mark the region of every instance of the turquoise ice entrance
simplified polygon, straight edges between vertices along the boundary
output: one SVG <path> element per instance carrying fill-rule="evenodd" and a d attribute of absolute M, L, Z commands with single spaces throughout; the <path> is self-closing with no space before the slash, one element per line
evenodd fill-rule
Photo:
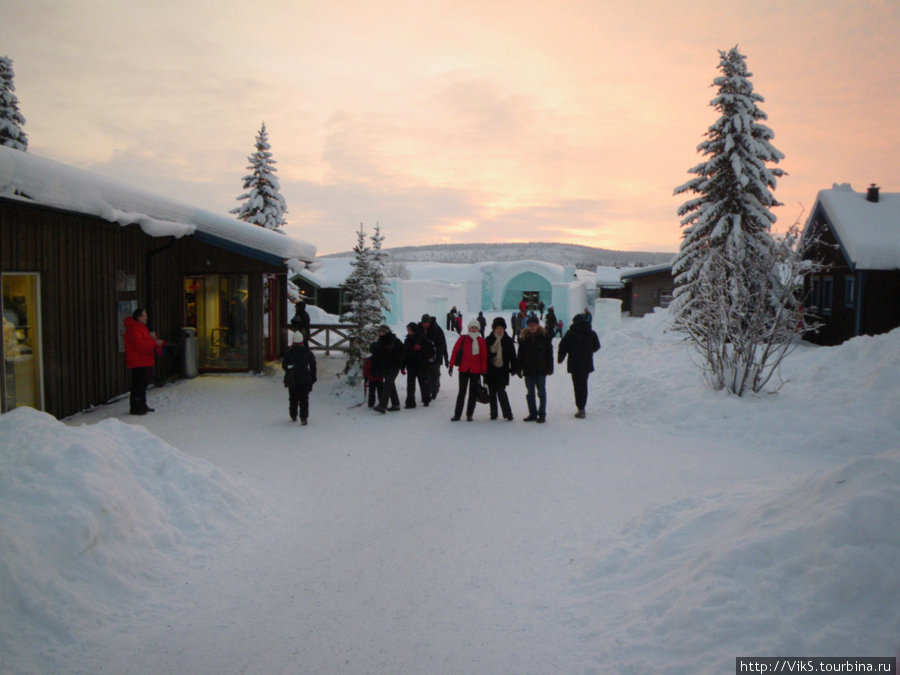
<path fill-rule="evenodd" d="M 549 281 L 539 274 L 532 272 L 523 272 L 510 280 L 504 290 L 502 298 L 502 309 L 517 309 L 525 293 L 530 298 L 536 297 L 547 305 L 552 303 L 552 287 Z"/>

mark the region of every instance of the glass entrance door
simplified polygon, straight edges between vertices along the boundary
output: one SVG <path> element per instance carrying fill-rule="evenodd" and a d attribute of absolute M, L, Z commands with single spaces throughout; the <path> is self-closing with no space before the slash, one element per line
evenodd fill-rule
<path fill-rule="evenodd" d="M 41 341 L 39 294 L 39 276 L 35 274 L 21 274 L 3 273 L 2 278 L 2 300 L 3 354 L 2 374 L 4 395 L 2 409 L 6 411 L 22 406 L 27 406 L 39 409 L 43 408 Z"/>
<path fill-rule="evenodd" d="M 198 367 L 207 370 L 245 370 L 249 368 L 247 296 L 248 275 L 202 275 L 184 278 L 184 325 L 196 328 L 198 344 Z"/>

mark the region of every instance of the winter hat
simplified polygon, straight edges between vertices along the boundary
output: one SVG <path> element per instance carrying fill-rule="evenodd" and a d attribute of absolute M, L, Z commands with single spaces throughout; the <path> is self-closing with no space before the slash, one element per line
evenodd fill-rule
<path fill-rule="evenodd" d="M 505 329 L 508 327 L 503 317 L 496 317 L 492 323 L 492 329 L 501 326 Z"/>
<path fill-rule="evenodd" d="M 539 324 L 540 322 L 538 318 L 534 315 L 530 315 L 526 320 L 526 324 Z"/>
<path fill-rule="evenodd" d="M 415 322 L 409 322 L 406 327 L 414 332 L 417 332 L 418 328 L 418 324 Z"/>
<path fill-rule="evenodd" d="M 304 343 L 304 334 L 300 331 L 293 331 L 292 334 L 292 343 Z"/>
<path fill-rule="evenodd" d="M 391 329 L 386 325 L 382 325 L 378 327 L 377 332 L 379 336 L 391 333 Z"/>
<path fill-rule="evenodd" d="M 573 316 L 572 323 L 580 323 L 585 321 L 585 316 L 581 313 L 580 313 Z"/>
<path fill-rule="evenodd" d="M 426 313 L 422 315 L 421 320 L 422 323 L 430 323 L 432 319 L 430 315 Z"/>
<path fill-rule="evenodd" d="M 467 325 L 467 332 L 480 332 L 481 328 L 480 323 L 475 319 L 471 319 Z"/>

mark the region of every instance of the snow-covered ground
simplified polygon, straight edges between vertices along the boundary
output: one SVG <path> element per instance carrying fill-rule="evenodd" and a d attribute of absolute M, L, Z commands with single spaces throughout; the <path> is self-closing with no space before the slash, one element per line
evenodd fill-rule
<path fill-rule="evenodd" d="M 665 314 L 657 313 L 603 332 L 585 420 L 575 420 L 570 381 L 562 366 L 549 380 L 548 424 L 524 424 L 524 387 L 518 379 L 510 386 L 516 422 L 490 421 L 480 405 L 474 423 L 449 422 L 456 387 L 445 375 L 438 400 L 429 407 L 379 415 L 357 406 L 362 393 L 344 393 L 334 376 L 343 361 L 322 357 L 307 428 L 290 423 L 280 376 L 206 376 L 150 391 L 151 416 L 129 417 L 125 400 L 63 422 L 24 408 L 0 416 L 0 672 L 125 673 L 479 673 L 732 672 L 736 655 L 896 656 L 900 632 L 900 330 L 830 348 L 802 345 L 785 366 L 786 386 L 777 394 L 741 399 L 705 389 L 687 346 L 665 328 Z"/>

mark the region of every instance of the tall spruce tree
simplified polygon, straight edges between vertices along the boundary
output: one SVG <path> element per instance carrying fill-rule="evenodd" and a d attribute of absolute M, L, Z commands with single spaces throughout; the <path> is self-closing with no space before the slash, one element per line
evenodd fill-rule
<path fill-rule="evenodd" d="M 25 119 L 19 110 L 18 99 L 15 94 L 13 63 L 10 58 L 3 55 L 0 59 L 0 145 L 27 152 L 27 136 L 22 128 L 25 123 Z"/>
<path fill-rule="evenodd" d="M 676 326 L 688 333 L 701 355 L 711 385 L 740 395 L 747 389 L 758 392 L 768 381 L 789 346 L 799 314 L 792 293 L 800 268 L 793 248 L 794 232 L 778 243 L 769 232 L 776 218 L 769 209 L 778 205 L 771 191 L 784 171 L 766 166 L 784 158 L 772 145 L 773 131 L 759 121 L 767 118 L 757 104 L 765 100 L 753 90 L 744 56 L 736 47 L 720 53 L 719 76 L 713 82 L 719 91 L 710 104 L 721 114 L 697 150 L 708 159 L 688 171 L 696 176 L 675 190 L 675 194 L 692 193 L 697 195 L 679 207 L 684 236 L 673 266 L 675 290 L 671 308 Z"/>
<path fill-rule="evenodd" d="M 255 141 L 255 152 L 248 157 L 250 174 L 244 177 L 243 187 L 246 192 L 236 198 L 244 203 L 230 211 L 240 219 L 271 230 L 281 231 L 286 222 L 285 217 L 287 210 L 285 201 L 280 192 L 280 184 L 275 175 L 277 169 L 273 166 L 277 163 L 272 157 L 265 124 L 263 122 Z"/>

